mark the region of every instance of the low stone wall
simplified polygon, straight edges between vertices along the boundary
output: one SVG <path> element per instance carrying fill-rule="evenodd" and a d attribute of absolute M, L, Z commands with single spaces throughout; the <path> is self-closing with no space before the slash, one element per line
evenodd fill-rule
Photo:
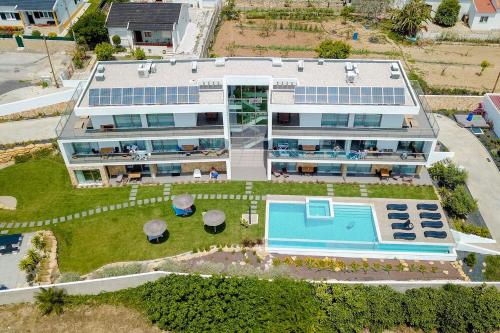
<path fill-rule="evenodd" d="M 52 148 L 52 143 L 44 143 L 40 144 L 30 144 L 26 146 L 22 146 L 1 150 L 0 151 L 0 164 L 6 163 L 10 162 L 14 160 L 16 156 L 21 155 L 33 153 L 42 149 Z"/>
<path fill-rule="evenodd" d="M 425 95 L 425 99 L 426 99 L 432 111 L 436 111 L 442 109 L 454 110 L 467 111 L 471 111 L 475 109 L 479 103 L 483 100 L 483 96 L 478 96 L 446 95 Z"/>
<path fill-rule="evenodd" d="M 20 120 L 31 119 L 49 116 L 54 116 L 61 115 L 65 110 L 69 103 L 70 102 L 63 102 L 47 106 L 36 108 L 22 112 L 14 113 L 4 116 L 0 116 L 0 122 L 5 121 Z"/>

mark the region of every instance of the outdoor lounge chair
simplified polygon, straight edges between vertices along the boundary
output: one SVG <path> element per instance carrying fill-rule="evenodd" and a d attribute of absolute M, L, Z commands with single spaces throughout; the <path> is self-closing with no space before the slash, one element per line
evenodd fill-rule
<path fill-rule="evenodd" d="M 181 209 L 174 206 L 172 206 L 177 217 L 178 216 L 188 216 L 192 214 L 193 212 L 192 208 L 185 209 Z"/>
<path fill-rule="evenodd" d="M 410 220 L 405 221 L 407 222 L 397 223 L 392 223 L 391 226 L 392 229 L 411 230 L 414 228 L 414 227 Z"/>
<path fill-rule="evenodd" d="M 424 236 L 427 237 L 434 238 L 438 238 L 442 239 L 447 237 L 447 233 L 444 231 L 424 231 Z"/>
<path fill-rule="evenodd" d="M 422 218 L 434 220 L 438 220 L 442 217 L 440 213 L 423 212 L 419 214 L 420 218 Z"/>
<path fill-rule="evenodd" d="M 394 239 L 411 240 L 415 240 L 417 234 L 413 233 L 397 232 L 393 234 Z"/>
<path fill-rule="evenodd" d="M 438 205 L 436 204 L 417 204 L 417 209 L 420 210 L 436 211 L 438 209 Z"/>
<path fill-rule="evenodd" d="M 387 210 L 390 210 L 403 211 L 407 210 L 408 206 L 405 204 L 387 204 L 386 206 Z"/>
<path fill-rule="evenodd" d="M 422 221 L 421 224 L 422 227 L 425 228 L 442 228 L 443 226 L 443 222 L 441 221 Z"/>
<path fill-rule="evenodd" d="M 389 213 L 388 216 L 389 219 L 394 219 L 405 220 L 409 219 L 409 214 L 407 213 Z"/>

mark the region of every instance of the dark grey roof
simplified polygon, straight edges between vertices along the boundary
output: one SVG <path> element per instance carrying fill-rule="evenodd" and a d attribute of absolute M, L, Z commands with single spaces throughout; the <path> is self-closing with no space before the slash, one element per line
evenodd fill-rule
<path fill-rule="evenodd" d="M 53 8 L 56 1 L 57 0 L 18 0 L 18 4 L 16 8 L 18 10 L 27 10 L 46 11 L 52 11 Z"/>
<path fill-rule="evenodd" d="M 10 7 L 18 5 L 19 1 L 20 0 L 0 0 L 0 7 L 6 6 L 4 7 Z"/>
<path fill-rule="evenodd" d="M 128 28 L 130 30 L 172 30 L 173 25 L 178 21 L 182 4 L 178 3 L 120 3 L 114 2 L 110 9 L 106 23 L 107 27 Z"/>

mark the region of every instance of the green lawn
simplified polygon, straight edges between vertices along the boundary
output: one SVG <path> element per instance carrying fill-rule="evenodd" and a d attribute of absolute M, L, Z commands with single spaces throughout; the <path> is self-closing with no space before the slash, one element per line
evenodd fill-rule
<path fill-rule="evenodd" d="M 219 181 L 220 182 L 200 183 L 178 184 L 172 184 L 171 194 L 176 195 L 185 193 L 196 194 L 244 194 L 245 190 L 245 181 L 229 181 L 225 182 Z"/>
<path fill-rule="evenodd" d="M 114 262 L 151 259 L 178 254 L 211 245 L 240 243 L 244 238 L 255 239 L 264 237 L 264 223 L 262 219 L 258 225 L 245 228 L 240 225 L 241 214 L 247 210 L 249 202 L 232 200 L 199 200 L 195 202 L 196 211 L 193 216 L 184 218 L 175 216 L 169 204 L 164 203 L 131 208 L 105 213 L 98 216 L 61 224 L 51 227 L 58 240 L 58 247 L 59 268 L 64 272 L 87 273 L 96 269 L 105 264 Z M 143 224 L 147 221 L 157 218 L 166 220 L 169 232 L 169 237 L 165 242 L 158 244 L 152 244 L 147 241 L 143 231 Z M 205 231 L 202 219 L 202 212 L 211 209 L 222 209 L 226 214 L 226 228 L 218 234 L 213 235 Z M 263 212 L 264 202 L 259 204 L 259 211 Z"/>
<path fill-rule="evenodd" d="M 327 195 L 327 191 L 326 184 L 310 183 L 284 183 L 262 182 L 253 182 L 253 194 L 260 195 L 272 194 L 293 195 L 304 195 L 319 196 L 323 196 Z"/>
<path fill-rule="evenodd" d="M 163 185 L 140 185 L 138 189 L 136 199 L 140 199 L 153 198 L 163 197 L 163 193 L 164 187 Z"/>
<path fill-rule="evenodd" d="M 498 256 L 487 256 L 485 257 L 486 269 L 484 275 L 486 281 L 500 281 L 500 256 L 496 255 Z"/>
<path fill-rule="evenodd" d="M 414 186 L 410 185 L 388 185 L 372 184 L 366 186 L 369 197 L 380 198 L 388 198 L 411 199 L 434 200 L 438 199 L 433 186 L 429 185 Z"/>
<path fill-rule="evenodd" d="M 13 196 L 17 198 L 17 209 L 13 211 L 0 210 L 0 221 L 31 221 L 62 216 L 93 208 L 102 205 L 106 205 L 128 201 L 130 191 L 130 187 L 76 189 L 72 187 L 67 171 L 60 157 L 48 157 L 14 165 L 0 170 L 0 195 Z"/>
<path fill-rule="evenodd" d="M 335 196 L 342 197 L 359 197 L 360 195 L 360 191 L 359 184 L 355 183 L 351 184 L 347 184 L 342 183 L 338 184 L 333 184 L 334 194 Z"/>

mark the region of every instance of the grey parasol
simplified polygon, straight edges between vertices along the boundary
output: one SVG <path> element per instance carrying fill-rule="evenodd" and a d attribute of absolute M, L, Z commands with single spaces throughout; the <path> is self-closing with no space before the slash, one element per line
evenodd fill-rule
<path fill-rule="evenodd" d="M 226 217 L 224 212 L 219 210 L 211 210 L 206 212 L 203 216 L 203 220 L 205 225 L 210 227 L 214 227 L 215 232 L 216 231 L 216 227 L 222 225 L 225 221 Z"/>
<path fill-rule="evenodd" d="M 194 203 L 194 200 L 192 196 L 188 194 L 181 194 L 183 195 L 176 196 L 172 201 L 173 205 L 177 208 L 182 209 L 186 209 L 192 207 Z"/>
<path fill-rule="evenodd" d="M 167 225 L 165 221 L 161 220 L 152 220 L 144 224 L 143 229 L 144 233 L 149 237 L 152 238 L 161 237 L 167 229 Z"/>

